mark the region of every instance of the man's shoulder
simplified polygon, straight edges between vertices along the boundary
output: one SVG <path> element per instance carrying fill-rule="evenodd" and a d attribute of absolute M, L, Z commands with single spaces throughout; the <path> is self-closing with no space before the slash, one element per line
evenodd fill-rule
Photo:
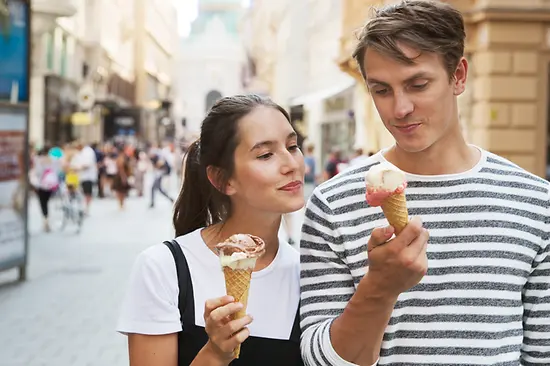
<path fill-rule="evenodd" d="M 485 165 L 482 170 L 483 173 L 491 174 L 493 179 L 498 180 L 509 180 L 509 177 L 513 176 L 520 180 L 527 185 L 532 185 L 540 188 L 544 188 L 550 191 L 550 183 L 546 180 L 535 174 L 528 171 L 517 164 L 503 157 L 491 152 L 485 151 L 486 157 Z"/>

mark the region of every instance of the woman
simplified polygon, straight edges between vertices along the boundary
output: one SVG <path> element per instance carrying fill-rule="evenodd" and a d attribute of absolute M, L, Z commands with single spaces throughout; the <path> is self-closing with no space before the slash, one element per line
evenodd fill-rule
<path fill-rule="evenodd" d="M 124 153 L 119 153 L 116 159 L 116 169 L 117 173 L 115 175 L 112 182 L 112 190 L 115 191 L 116 195 L 119 205 L 120 210 L 124 210 L 124 203 L 130 189 L 129 179 L 131 175 L 130 163 L 128 158 Z"/>
<path fill-rule="evenodd" d="M 254 95 L 222 98 L 213 106 L 202 123 L 200 139 L 193 143 L 187 153 L 184 182 L 175 206 L 174 219 L 177 241 L 187 259 L 194 296 L 182 315 L 179 310 L 177 274 L 172 254 L 165 245 L 160 244 L 145 251 L 137 259 L 117 330 L 129 336 L 130 366 L 159 365 L 167 366 L 234 365 L 256 366 L 261 365 L 300 365 L 298 309 L 299 301 L 299 254 L 288 243 L 279 241 L 278 234 L 282 214 L 299 210 L 304 204 L 303 188 L 304 168 L 303 156 L 297 145 L 297 138 L 286 111 L 271 101 Z M 236 233 L 252 234 L 265 240 L 266 252 L 257 262 L 251 281 L 247 311 L 251 316 L 228 322 L 228 316 L 237 312 L 241 306 L 225 295 L 224 278 L 214 246 Z M 233 360 L 233 349 L 242 342 L 240 359 Z"/>
<path fill-rule="evenodd" d="M 43 229 L 46 233 L 50 231 L 50 225 L 48 220 L 49 208 L 48 210 L 50 198 L 57 189 L 59 185 L 59 175 L 58 168 L 48 154 L 49 148 L 44 146 L 33 159 L 33 169 L 34 179 L 30 179 L 36 183 L 35 188 L 39 201 L 43 218 Z"/>

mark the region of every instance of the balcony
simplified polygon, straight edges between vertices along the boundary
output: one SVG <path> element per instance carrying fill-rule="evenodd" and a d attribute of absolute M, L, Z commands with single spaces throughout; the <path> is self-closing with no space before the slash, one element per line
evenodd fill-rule
<path fill-rule="evenodd" d="M 32 3 L 32 11 L 33 15 L 32 20 L 32 32 L 37 35 L 45 33 L 49 31 L 55 27 L 55 20 L 60 17 L 69 17 L 75 15 L 77 11 L 75 0 L 34 0 Z"/>

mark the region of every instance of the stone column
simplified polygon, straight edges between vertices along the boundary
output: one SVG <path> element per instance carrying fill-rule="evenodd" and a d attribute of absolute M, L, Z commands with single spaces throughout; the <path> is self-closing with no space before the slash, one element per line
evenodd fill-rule
<path fill-rule="evenodd" d="M 540 174 L 544 173 L 537 161 L 537 136 L 536 123 L 546 123 L 537 111 L 541 98 L 538 85 L 546 82 L 546 77 L 542 77 L 545 69 L 539 61 L 539 50 L 544 38 L 543 22 L 502 21 L 489 20 L 479 24 L 475 41 L 475 49 L 472 60 L 474 74 L 468 87 L 473 88 L 473 102 L 469 133 L 471 142 L 509 159 L 529 171 Z"/>

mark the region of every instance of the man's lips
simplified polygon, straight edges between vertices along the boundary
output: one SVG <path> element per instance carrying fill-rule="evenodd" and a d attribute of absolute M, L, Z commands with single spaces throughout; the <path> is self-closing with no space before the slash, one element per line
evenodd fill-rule
<path fill-rule="evenodd" d="M 279 188 L 279 190 L 290 191 L 298 189 L 302 186 L 303 183 L 300 181 L 293 181 Z"/>
<path fill-rule="evenodd" d="M 402 125 L 394 125 L 395 128 L 402 132 L 411 132 L 421 125 L 421 123 L 410 123 L 412 124 Z"/>

